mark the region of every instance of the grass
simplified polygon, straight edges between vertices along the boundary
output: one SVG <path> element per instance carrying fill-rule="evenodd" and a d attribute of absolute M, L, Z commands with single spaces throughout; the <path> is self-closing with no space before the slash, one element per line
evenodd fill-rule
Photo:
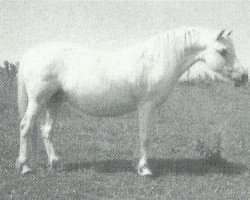
<path fill-rule="evenodd" d="M 0 129 L 0 199 L 179 199 L 248 199 L 249 195 L 248 190 L 250 162 L 249 158 L 250 114 L 249 109 L 250 85 L 240 88 L 236 88 L 226 83 L 215 83 L 211 84 L 180 84 L 175 87 L 169 99 L 155 115 L 154 120 L 156 127 L 150 135 L 150 166 L 154 174 L 151 178 L 141 177 L 136 174 L 134 169 L 133 150 L 138 140 L 138 131 L 136 113 L 132 113 L 118 118 L 99 119 L 81 115 L 65 106 L 60 117 L 60 121 L 56 126 L 53 140 L 57 151 L 62 157 L 62 170 L 58 172 L 47 171 L 47 157 L 40 137 L 38 148 L 38 167 L 36 172 L 27 176 L 20 176 L 13 167 L 17 157 L 19 136 L 15 94 L 15 85 L 8 95 L 3 93 L 1 103 L 2 107 Z M 212 165 L 201 157 L 197 151 L 195 141 L 200 138 L 211 149 L 216 141 L 213 134 L 222 129 L 223 162 Z"/>

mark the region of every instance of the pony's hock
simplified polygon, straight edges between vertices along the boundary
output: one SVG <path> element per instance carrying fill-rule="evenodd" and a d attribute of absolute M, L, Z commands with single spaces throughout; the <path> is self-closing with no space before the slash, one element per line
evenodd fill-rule
<path fill-rule="evenodd" d="M 184 27 L 153 36 L 148 40 L 112 53 L 97 52 L 74 44 L 62 43 L 46 43 L 31 49 L 25 53 L 20 65 L 18 75 L 18 101 L 21 120 L 20 133 L 20 148 L 16 166 L 20 168 L 22 172 L 30 171 L 27 160 L 30 156 L 30 151 L 27 147 L 28 138 L 33 138 L 36 133 L 33 128 L 37 122 L 40 122 L 40 127 L 50 166 L 53 167 L 59 159 L 52 142 L 52 128 L 57 116 L 61 103 L 66 101 L 88 115 L 99 117 L 119 116 L 133 111 L 138 110 L 140 140 L 138 142 L 140 147 L 138 173 L 142 175 L 147 175 L 151 174 L 147 161 L 148 134 L 150 133 L 150 123 L 154 109 L 159 105 L 166 101 L 172 88 L 184 72 L 197 62 L 205 62 L 209 68 L 234 81 L 237 86 L 246 83 L 247 77 L 245 70 L 237 59 L 232 41 L 229 37 L 231 33 L 224 30 L 217 31 L 194 27 Z"/>

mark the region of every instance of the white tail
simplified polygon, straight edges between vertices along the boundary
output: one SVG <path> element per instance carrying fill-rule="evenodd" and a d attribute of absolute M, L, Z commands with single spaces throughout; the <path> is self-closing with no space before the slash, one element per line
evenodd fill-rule
<path fill-rule="evenodd" d="M 28 102 L 28 98 L 26 88 L 25 83 L 23 79 L 22 74 L 20 72 L 20 67 L 19 65 L 18 74 L 18 108 L 20 119 L 22 119 L 25 113 L 27 106 Z"/>

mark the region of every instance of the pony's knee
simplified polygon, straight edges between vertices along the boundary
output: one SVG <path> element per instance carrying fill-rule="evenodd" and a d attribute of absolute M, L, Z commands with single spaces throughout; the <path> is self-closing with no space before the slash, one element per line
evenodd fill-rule
<path fill-rule="evenodd" d="M 20 127 L 21 133 L 23 129 L 24 130 L 27 125 L 27 120 L 24 118 L 21 120 Z"/>
<path fill-rule="evenodd" d="M 33 128 L 34 124 L 34 122 L 24 119 L 26 120 L 22 120 L 20 124 L 20 135 L 22 138 L 26 138 L 30 136 L 32 133 Z"/>

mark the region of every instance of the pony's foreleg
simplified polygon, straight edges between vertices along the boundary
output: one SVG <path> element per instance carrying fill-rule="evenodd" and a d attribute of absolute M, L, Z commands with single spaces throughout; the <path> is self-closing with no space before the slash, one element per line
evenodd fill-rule
<path fill-rule="evenodd" d="M 52 136 L 51 132 L 53 124 L 55 120 L 57 113 L 58 105 L 53 104 L 49 104 L 47 109 L 43 117 L 43 120 L 41 126 L 42 137 L 44 142 L 45 148 L 48 156 L 48 160 L 50 169 L 56 168 L 59 161 L 59 158 L 55 151 L 53 144 L 51 140 Z"/>
<path fill-rule="evenodd" d="M 30 100 L 27 107 L 26 111 L 20 125 L 20 143 L 19 156 L 16 162 L 16 168 L 21 169 L 21 173 L 24 174 L 25 174 L 31 171 L 31 168 L 28 167 L 26 162 L 27 160 L 28 149 L 27 148 L 28 139 L 30 139 L 32 143 L 37 141 L 32 141 L 32 139 L 37 138 L 32 135 L 32 134 L 36 134 L 38 133 L 34 132 L 34 124 L 35 126 L 37 115 L 38 117 L 39 105 L 36 103 L 38 102 L 32 101 Z M 35 145 L 32 146 L 35 147 Z"/>
<path fill-rule="evenodd" d="M 140 175 L 150 175 L 152 174 L 149 168 L 148 167 L 147 158 L 147 154 L 148 140 L 147 136 L 151 129 L 151 125 L 150 127 L 151 121 L 151 117 L 153 109 L 153 105 L 150 101 L 139 106 L 138 110 L 139 126 L 140 144 L 140 158 L 139 163 L 137 168 L 139 176 Z"/>

